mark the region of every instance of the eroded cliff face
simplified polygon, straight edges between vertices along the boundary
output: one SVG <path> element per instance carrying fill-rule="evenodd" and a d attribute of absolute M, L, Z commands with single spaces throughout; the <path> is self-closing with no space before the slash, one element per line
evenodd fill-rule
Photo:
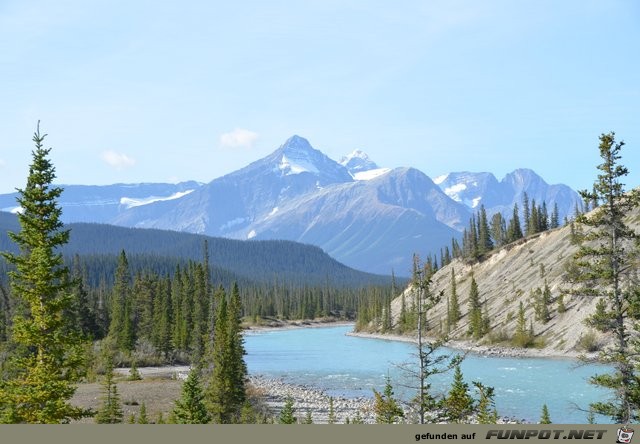
<path fill-rule="evenodd" d="M 447 332 L 447 302 L 451 297 L 451 277 L 453 269 L 456 281 L 459 304 L 462 316 L 455 326 L 450 326 L 448 336 L 452 344 L 467 348 L 479 347 L 484 351 L 492 347 L 513 347 L 512 338 L 517 329 L 519 306 L 521 301 L 525 309 L 527 330 L 532 324 L 537 347 L 528 354 L 556 356 L 575 356 L 589 351 L 587 345 L 601 347 L 610 342 L 611 338 L 587 326 L 584 321 L 595 309 L 597 299 L 565 294 L 562 299 L 566 310 L 562 313 L 558 311 L 559 298 L 571 286 L 567 279 L 567 272 L 578 246 L 571 243 L 571 230 L 569 225 L 518 241 L 492 253 L 480 263 L 466 264 L 458 260 L 440 269 L 432 278 L 431 291 L 435 294 L 442 292 L 442 300 L 427 314 L 430 336 L 437 336 Z M 484 312 L 490 320 L 490 332 L 478 341 L 472 340 L 469 335 L 469 294 L 472 274 L 477 282 Z M 535 302 L 537 289 L 543 290 L 547 284 L 551 292 L 551 302 L 549 306 L 550 319 L 547 323 L 535 318 Z M 397 326 L 403 297 L 397 297 L 391 304 L 393 323 Z M 629 223 L 637 232 L 640 226 L 640 210 L 627 219 Z M 410 287 L 404 293 L 405 305 L 409 310 L 413 303 L 413 294 Z"/>

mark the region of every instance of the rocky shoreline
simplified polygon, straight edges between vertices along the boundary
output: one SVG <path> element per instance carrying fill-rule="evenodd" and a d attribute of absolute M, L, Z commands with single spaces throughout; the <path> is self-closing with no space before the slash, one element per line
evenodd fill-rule
<path fill-rule="evenodd" d="M 261 393 L 265 401 L 276 417 L 282 409 L 288 397 L 294 401 L 295 415 L 300 422 L 304 421 L 308 411 L 310 413 L 314 424 L 328 424 L 330 397 L 323 391 L 313 387 L 295 385 L 286 383 L 281 379 L 269 378 L 258 375 L 249 375 L 249 383 Z M 363 398 L 365 397 L 353 398 L 333 397 L 333 405 L 336 423 L 342 424 L 350 422 L 359 417 L 365 423 L 375 423 L 374 404 L 373 399 Z"/>
<path fill-rule="evenodd" d="M 276 418 L 284 406 L 286 399 L 290 397 L 294 401 L 295 415 L 299 422 L 304 422 L 307 412 L 311 413 L 313 424 L 327 424 L 329 415 L 329 396 L 321 390 L 312 387 L 289 384 L 278 378 L 268 378 L 258 375 L 249 375 L 249 382 L 259 392 Z M 354 418 L 359 418 L 364 424 L 376 424 L 373 399 L 361 397 L 353 398 L 333 397 L 334 412 L 337 424 L 353 423 Z M 497 419 L 497 424 L 506 424 L 527 423 L 526 419 L 520 419 L 508 417 L 501 417 Z M 415 417 L 416 413 L 404 412 L 411 417 Z M 469 423 L 478 423 L 474 418 L 470 418 Z"/>

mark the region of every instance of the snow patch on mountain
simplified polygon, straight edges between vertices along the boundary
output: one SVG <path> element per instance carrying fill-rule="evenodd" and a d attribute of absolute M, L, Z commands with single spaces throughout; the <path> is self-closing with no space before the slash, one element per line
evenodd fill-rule
<path fill-rule="evenodd" d="M 219 231 L 224 231 L 232 227 L 239 225 L 243 223 L 248 220 L 245 218 L 236 218 L 232 220 L 231 220 L 220 226 Z"/>
<path fill-rule="evenodd" d="M 267 217 L 269 217 L 273 216 L 279 211 L 279 207 L 274 207 L 270 213 L 269 213 Z"/>
<path fill-rule="evenodd" d="M 353 178 L 358 181 L 365 181 L 373 179 L 381 176 L 387 173 L 392 170 L 389 168 L 377 168 L 370 170 L 357 172 L 352 174 Z"/>
<path fill-rule="evenodd" d="M 449 174 L 446 174 L 438 176 L 437 177 L 433 179 L 433 181 L 436 185 L 440 185 L 443 182 L 448 178 Z"/>
<path fill-rule="evenodd" d="M 309 172 L 314 174 L 318 174 L 319 172 L 318 168 L 307 158 L 302 157 L 295 159 L 291 159 L 284 155 L 283 155 L 280 163 L 278 169 L 284 173 L 284 175 L 294 175 L 306 172 Z"/>
<path fill-rule="evenodd" d="M 181 192 L 177 192 L 169 196 L 162 197 L 156 196 L 152 196 L 144 198 L 136 198 L 122 197 L 120 200 L 120 204 L 128 209 L 129 208 L 141 206 L 150 204 L 155 202 L 166 201 L 177 199 L 189 194 L 195 190 L 192 189 Z"/>
<path fill-rule="evenodd" d="M 17 207 L 9 207 L 0 209 L 0 211 L 4 212 L 8 212 L 14 214 L 20 214 L 23 212 L 23 208 L 19 206 Z"/>
<path fill-rule="evenodd" d="M 454 200 L 458 202 L 462 202 L 462 198 L 458 194 L 467 189 L 467 185 L 463 183 L 459 183 L 449 187 L 448 187 L 443 190 L 445 194 Z"/>
<path fill-rule="evenodd" d="M 479 204 L 482 198 L 481 196 L 479 197 L 475 197 L 477 198 L 472 199 L 471 203 L 471 207 L 474 208 L 476 208 Z"/>
<path fill-rule="evenodd" d="M 251 230 L 247 235 L 247 239 L 251 239 L 255 237 L 256 237 L 257 234 L 255 230 Z"/>

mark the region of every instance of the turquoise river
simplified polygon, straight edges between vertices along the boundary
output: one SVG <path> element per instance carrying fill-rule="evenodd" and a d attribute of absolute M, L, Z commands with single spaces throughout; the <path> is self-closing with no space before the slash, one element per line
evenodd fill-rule
<path fill-rule="evenodd" d="M 415 362 L 415 345 L 402 342 L 347 336 L 354 326 L 340 326 L 248 332 L 245 336 L 246 358 L 249 373 L 282 379 L 288 383 L 308 386 L 325 390 L 329 395 L 348 397 L 373 397 L 373 389 L 382 390 L 388 374 L 399 397 L 409 398 L 413 392 L 401 386 L 413 385 L 401 368 L 402 364 Z M 495 387 L 497 412 L 502 416 L 533 422 L 539 421 L 542 405 L 547 403 L 553 423 L 585 423 L 587 416 L 585 412 L 591 402 L 608 399 L 609 393 L 588 383 L 589 376 L 607 371 L 606 367 L 598 365 L 579 365 L 577 361 L 566 359 L 492 357 L 468 353 L 462 364 L 462 370 L 469 387 L 474 380 Z M 449 388 L 453 372 L 433 378 L 433 393 L 442 393 Z M 610 422 L 604 417 L 596 417 L 597 423 Z M 443 349 L 447 353 L 457 352 L 450 349 Z"/>

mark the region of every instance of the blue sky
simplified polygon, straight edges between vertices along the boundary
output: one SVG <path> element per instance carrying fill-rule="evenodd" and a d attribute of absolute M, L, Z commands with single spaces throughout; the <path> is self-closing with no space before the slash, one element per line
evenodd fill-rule
<path fill-rule="evenodd" d="M 590 187 L 596 174 L 598 135 L 612 130 L 627 142 L 622 160 L 631 170 L 627 185 L 640 186 L 640 3 L 633 0 L 569 1 L 370 1 L 186 1 L 182 2 L 73 0 L 45 1 L 0 0 L 0 193 L 24 186 L 32 146 L 31 137 L 38 119 L 48 138 L 60 182 L 78 184 L 196 180 L 208 182 L 271 152 L 292 134 L 300 134 L 335 160 L 355 149 L 364 149 L 381 167 L 414 166 L 433 177 L 449 171 L 492 171 L 498 178 L 518 167 L 531 167 L 551 183 L 566 183 L 575 188 Z"/>

